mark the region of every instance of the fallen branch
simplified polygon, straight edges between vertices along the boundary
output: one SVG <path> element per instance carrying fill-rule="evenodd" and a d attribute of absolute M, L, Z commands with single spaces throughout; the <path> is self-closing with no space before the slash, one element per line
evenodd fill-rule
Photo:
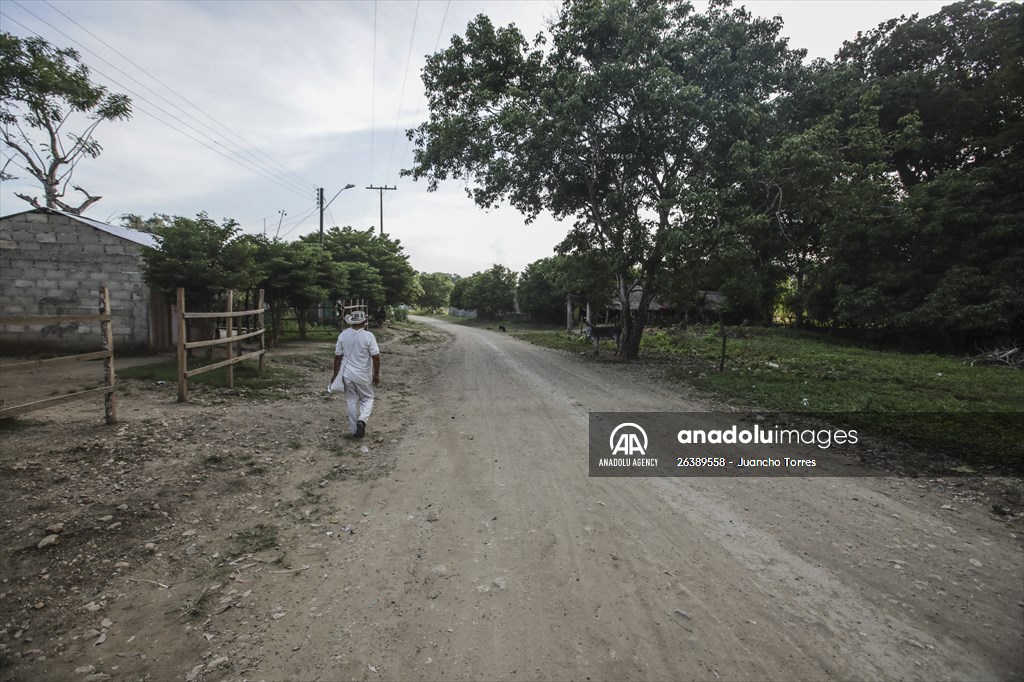
<path fill-rule="evenodd" d="M 269 573 L 274 574 L 280 574 L 297 572 L 307 570 L 311 567 L 309 565 L 305 565 L 300 568 L 293 569 L 289 569 L 273 571 L 269 571 Z"/>
<path fill-rule="evenodd" d="M 972 367 L 977 363 L 994 364 L 1004 365 L 1018 369 L 1024 367 L 1024 354 L 1021 353 L 1021 347 L 1016 347 L 1008 349 L 1000 349 L 989 351 L 985 351 L 969 359 Z"/>
<path fill-rule="evenodd" d="M 125 577 L 122 579 L 129 581 L 137 583 L 147 583 L 155 585 L 165 589 L 170 589 L 170 586 L 156 581 L 143 579 L 136 579 Z"/>

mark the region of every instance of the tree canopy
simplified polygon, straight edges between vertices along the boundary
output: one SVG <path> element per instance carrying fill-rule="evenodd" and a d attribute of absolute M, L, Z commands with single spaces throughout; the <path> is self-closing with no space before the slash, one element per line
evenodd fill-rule
<path fill-rule="evenodd" d="M 517 279 L 517 274 L 506 267 L 496 263 L 489 269 L 458 280 L 455 284 L 452 294 L 452 305 L 466 309 L 474 309 L 482 316 L 493 320 L 498 314 L 513 312 L 515 308 L 515 298 Z"/>
<path fill-rule="evenodd" d="M 421 289 L 421 293 L 415 302 L 420 307 L 430 311 L 442 310 L 448 307 L 452 290 L 455 286 L 451 274 L 440 272 L 434 273 L 418 273 L 419 281 Z"/>
<path fill-rule="evenodd" d="M 757 19 L 748 12 L 714 1 L 703 15 L 687 3 L 617 0 L 595 2 L 567 1 L 551 29 L 551 49 L 544 50 L 547 40 L 541 35 L 530 45 L 514 26 L 496 29 L 485 15 L 477 17 L 446 49 L 430 57 L 423 72 L 430 110 L 429 120 L 409 134 L 415 145 L 415 165 L 405 173 L 427 179 L 431 188 L 449 177 L 468 180 L 468 193 L 482 207 L 506 200 L 532 220 L 543 209 L 558 218 L 572 218 L 575 225 L 559 249 L 562 253 L 600 252 L 614 271 L 626 329 L 625 356 L 636 357 L 648 305 L 663 286 L 671 247 L 685 243 L 671 235 L 698 231 L 719 220 L 724 189 L 736 174 L 729 155 L 733 145 L 757 140 L 771 104 L 802 56 L 778 37 L 781 21 Z M 629 295 L 637 287 L 642 291 L 639 315 L 630 315 Z"/>
<path fill-rule="evenodd" d="M 264 275 L 261 268 L 256 267 L 255 256 L 257 249 L 251 240 L 239 238 L 239 226 L 234 220 L 226 219 L 219 225 L 204 212 L 193 219 L 176 215 L 169 223 L 154 227 L 153 234 L 159 244 L 157 248 L 143 247 L 145 281 L 153 290 L 170 295 L 180 287 L 186 289 L 188 307 L 199 310 L 212 310 L 214 304 L 226 289 L 246 290 L 254 288 Z"/>
<path fill-rule="evenodd" d="M 655 298 L 682 306 L 702 289 L 726 292 L 733 314 L 771 324 L 783 308 L 797 325 L 906 332 L 922 339 L 939 334 L 951 348 L 992 336 L 1024 334 L 1024 248 L 1021 191 L 1024 181 L 1024 60 L 1020 35 L 1024 12 L 1018 3 L 959 1 L 928 17 L 900 17 L 847 41 L 834 59 L 809 63 L 781 37 L 782 19 L 761 19 L 719 0 L 700 13 L 688 2 L 664 0 L 567 0 L 546 35 L 527 41 L 515 26 L 498 27 L 481 14 L 444 49 L 429 57 L 423 72 L 429 107 L 428 120 L 407 133 L 414 144 L 414 166 L 402 172 L 435 188 L 444 180 L 462 179 L 468 195 L 482 208 L 506 201 L 532 221 L 542 210 L 573 224 L 557 253 L 579 257 L 612 272 L 623 315 L 626 357 L 636 357 L 648 305 Z M 520 292 L 532 308 L 552 281 L 538 262 L 524 274 Z M 473 286 L 457 282 L 452 298 L 465 304 Z M 630 312 L 629 293 L 640 290 L 640 309 Z"/>
<path fill-rule="evenodd" d="M 417 293 L 416 271 L 412 267 L 399 240 L 376 234 L 372 228 L 362 231 L 347 227 L 332 227 L 324 233 L 324 248 L 334 261 L 345 265 L 349 274 L 350 297 L 366 298 L 372 307 L 391 305 L 412 304 Z M 299 239 L 306 243 L 319 245 L 319 236 L 310 234 Z"/>

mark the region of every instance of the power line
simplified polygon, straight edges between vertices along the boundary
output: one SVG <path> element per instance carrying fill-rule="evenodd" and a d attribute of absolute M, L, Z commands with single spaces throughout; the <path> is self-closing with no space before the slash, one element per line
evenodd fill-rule
<path fill-rule="evenodd" d="M 304 186 L 311 184 L 269 155 L 206 112 L 193 102 L 172 88 L 157 77 L 99 37 L 55 6 L 48 0 L 43 0 L 47 5 L 87 33 L 116 54 L 124 59 L 172 93 L 178 97 L 233 136 L 247 145 L 254 151 L 282 169 L 296 179 Z"/>
<path fill-rule="evenodd" d="M 203 146 L 250 171 L 255 173 L 284 189 L 305 197 L 307 192 L 298 190 L 294 187 L 285 185 L 274 178 L 265 174 L 258 169 L 246 165 L 241 161 L 210 145 L 196 138 L 141 107 L 133 101 L 132 109 L 143 113 Z M 102 76 L 119 88 L 126 90 L 137 98 L 149 104 L 153 104 L 149 100 L 128 88 L 95 67 L 88 67 L 93 71 Z M 157 110 L 198 133 L 203 134 L 192 126 L 163 110 L 157 105 L 153 105 Z M 42 38 L 39 34 L 33 31 L 19 21 L 0 11 L 0 15 L 17 24 L 33 35 Z M 208 136 L 204 135 L 215 144 L 220 144 Z"/>
<path fill-rule="evenodd" d="M 433 54 L 436 54 L 443 34 L 449 9 L 452 1 L 448 0 L 446 4 L 445 9 L 435 42 Z M 425 92 L 421 92 L 413 117 L 416 121 L 424 99 Z M 407 138 L 402 154 L 400 158 L 406 158 L 409 146 L 411 141 Z M 408 71 L 408 64 L 405 70 Z"/>
<path fill-rule="evenodd" d="M 284 189 L 300 196 L 306 197 L 305 193 L 300 192 L 289 186 L 285 186 L 272 178 L 263 174 L 257 170 L 244 165 L 236 159 L 213 147 L 199 139 L 176 127 L 143 108 L 133 103 L 133 110 L 147 115 L 178 133 L 183 135 L 188 138 L 246 169 L 256 173 Z"/>
<path fill-rule="evenodd" d="M 405 68 L 403 75 L 403 80 L 400 97 L 397 109 L 395 126 L 389 158 L 385 177 L 390 176 L 394 150 L 397 139 L 399 125 L 401 118 L 401 110 L 405 92 L 411 56 L 420 6 L 420 0 L 417 1 L 407 54 L 407 58 Z"/>
<path fill-rule="evenodd" d="M 281 235 L 281 239 L 286 236 L 298 227 L 316 213 L 319 207 L 315 206 L 291 227 Z"/>
<path fill-rule="evenodd" d="M 276 177 L 266 174 L 272 172 L 277 172 L 246 164 L 251 163 L 232 150 L 226 150 L 240 157 L 236 159 L 186 134 L 187 137 L 218 153 L 241 166 L 282 187 L 305 197 L 309 189 L 288 178 Z M 158 111 L 214 143 L 223 146 L 220 142 L 207 134 L 162 108 L 145 97 L 127 87 L 97 68 L 90 66 L 91 70 L 102 76 L 119 88 L 127 91 L 135 97 L 152 106 Z M 161 96 L 150 88 L 91 50 L 76 40 L 23 7 L 18 2 L 13 3 L 43 23 L 92 54 L 102 61 L 142 86 L 176 108 L 181 109 Z M 0 14 L 41 39 L 43 37 L 21 22 L 0 11 Z M 160 121 L 180 133 L 185 133 L 164 121 Z M 142 109 L 138 109 L 155 118 L 160 119 Z"/>
<path fill-rule="evenodd" d="M 370 162 L 370 179 L 373 179 L 375 125 L 375 102 L 376 86 L 375 82 L 376 68 L 376 50 L 377 28 L 377 11 L 378 5 L 377 0 L 374 0 L 373 47 L 371 82 L 371 129 Z"/>

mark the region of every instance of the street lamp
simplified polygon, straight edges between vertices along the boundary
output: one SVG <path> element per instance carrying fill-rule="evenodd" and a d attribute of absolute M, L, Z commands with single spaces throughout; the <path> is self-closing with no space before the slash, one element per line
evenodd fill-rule
<path fill-rule="evenodd" d="M 342 191 L 349 189 L 354 188 L 354 184 L 349 183 L 338 191 L 326 205 L 324 203 L 324 191 L 322 187 L 318 189 L 318 198 L 320 209 L 319 224 L 320 222 L 320 244 L 323 249 L 324 242 L 324 231 L 323 222 L 324 212 L 329 205 L 333 202 Z"/>

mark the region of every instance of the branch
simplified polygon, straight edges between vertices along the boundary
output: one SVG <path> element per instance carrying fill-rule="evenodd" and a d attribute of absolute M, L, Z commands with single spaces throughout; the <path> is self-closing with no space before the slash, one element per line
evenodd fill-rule
<path fill-rule="evenodd" d="M 38 199 L 34 197 L 29 197 L 26 195 L 18 193 L 14 193 L 16 197 L 25 201 L 29 203 L 38 209 L 44 208 L 38 203 Z"/>
<path fill-rule="evenodd" d="M 65 156 L 65 161 L 70 162 L 74 160 L 76 156 L 86 153 L 90 153 L 88 146 L 91 141 L 93 132 L 101 120 L 97 120 L 84 131 L 82 135 L 75 138 L 75 143 Z"/>
<path fill-rule="evenodd" d="M 72 188 L 86 195 L 87 199 L 82 204 L 77 207 L 74 207 L 60 200 L 55 198 L 55 202 L 65 211 L 76 215 L 80 215 L 90 206 L 102 199 L 102 196 L 95 196 L 91 195 L 85 190 L 77 185 Z"/>
<path fill-rule="evenodd" d="M 2 169 L 0 169 L 0 180 L 12 180 L 17 179 L 17 176 L 12 175 L 8 173 L 6 169 L 14 162 L 13 156 L 8 158 L 4 164 Z"/>
<path fill-rule="evenodd" d="M 13 141 L 13 140 L 5 130 L 2 134 L 4 143 L 14 149 L 28 162 L 31 167 L 30 171 L 35 177 L 41 181 L 46 176 L 42 168 L 43 163 L 42 159 L 30 145 L 29 149 L 33 149 L 31 154 Z M 22 137 L 26 142 L 31 143 L 31 140 L 21 130 L 17 122 L 15 122 L 16 128 L 17 126 Z M 32 157 L 34 153 L 35 159 Z M 39 163 L 37 164 L 35 158 Z"/>

